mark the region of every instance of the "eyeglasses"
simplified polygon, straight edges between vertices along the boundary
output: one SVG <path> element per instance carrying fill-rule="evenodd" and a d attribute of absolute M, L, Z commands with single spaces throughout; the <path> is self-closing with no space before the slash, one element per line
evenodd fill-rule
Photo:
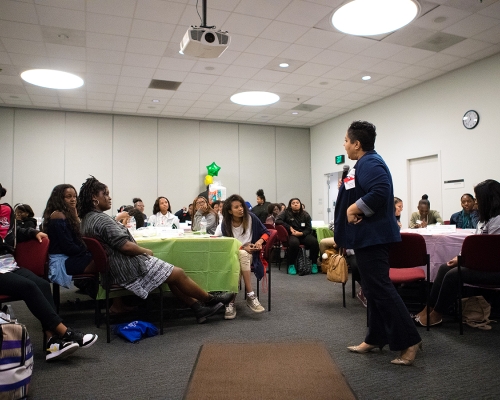
<path fill-rule="evenodd" d="M 196 202 L 196 205 L 201 205 L 206 204 L 206 201 L 204 200 L 200 200 Z"/>

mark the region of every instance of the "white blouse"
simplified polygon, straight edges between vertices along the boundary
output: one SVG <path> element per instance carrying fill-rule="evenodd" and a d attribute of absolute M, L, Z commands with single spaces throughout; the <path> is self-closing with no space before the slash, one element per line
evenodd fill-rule
<path fill-rule="evenodd" d="M 168 212 L 165 215 L 160 212 L 158 212 L 158 213 L 151 216 L 150 216 L 148 220 L 148 224 L 156 227 L 179 228 L 179 218 L 170 212 Z"/>

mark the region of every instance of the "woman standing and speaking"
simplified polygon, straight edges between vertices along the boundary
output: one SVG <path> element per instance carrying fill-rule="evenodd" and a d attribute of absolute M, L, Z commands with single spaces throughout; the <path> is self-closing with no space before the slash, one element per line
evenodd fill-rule
<path fill-rule="evenodd" d="M 384 161 L 374 149 L 376 129 L 373 124 L 363 121 L 355 121 L 350 126 L 345 137 L 344 147 L 349 159 L 358 160 L 340 185 L 335 212 L 335 241 L 340 247 L 354 249 L 356 255 L 364 293 L 368 303 L 368 313 L 369 329 L 364 341 L 360 345 L 348 347 L 351 352 L 366 353 L 377 347 L 381 348 L 387 344 L 394 351 L 401 351 L 400 356 L 390 362 L 399 365 L 411 365 L 421 344 L 421 339 L 406 307 L 389 278 L 389 243 L 402 241 L 394 214 L 394 199 L 392 179 L 390 172 Z"/>

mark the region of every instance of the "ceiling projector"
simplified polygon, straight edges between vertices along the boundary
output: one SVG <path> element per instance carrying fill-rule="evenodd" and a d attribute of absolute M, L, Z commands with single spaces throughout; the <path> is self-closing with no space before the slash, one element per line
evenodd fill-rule
<path fill-rule="evenodd" d="M 191 26 L 185 34 L 180 44 L 180 52 L 183 54 L 195 57 L 204 58 L 217 58 L 226 50 L 230 43 L 230 37 L 226 31 L 216 30 L 210 27 L 201 27 Z"/>

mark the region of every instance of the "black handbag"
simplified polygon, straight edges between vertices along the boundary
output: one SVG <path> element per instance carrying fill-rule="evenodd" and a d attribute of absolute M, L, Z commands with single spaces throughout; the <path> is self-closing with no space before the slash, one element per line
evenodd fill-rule
<path fill-rule="evenodd" d="M 301 276 L 309 274 L 311 274 L 312 267 L 312 263 L 309 257 L 307 257 L 305 248 L 300 247 L 302 248 L 299 248 L 299 252 L 296 261 L 296 270 L 298 275 Z"/>

